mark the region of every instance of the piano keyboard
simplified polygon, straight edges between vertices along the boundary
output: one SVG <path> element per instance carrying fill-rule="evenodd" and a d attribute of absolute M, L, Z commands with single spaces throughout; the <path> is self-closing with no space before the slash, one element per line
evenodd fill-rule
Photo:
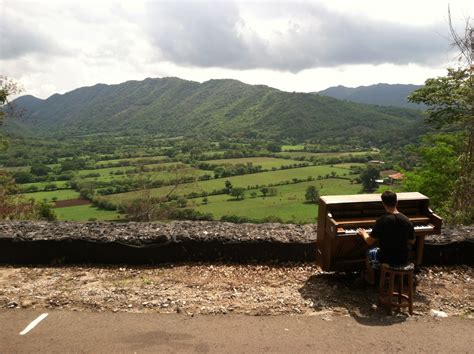
<path fill-rule="evenodd" d="M 357 233 L 357 229 L 350 229 L 340 228 L 339 230 L 338 228 L 337 236 L 349 236 L 356 235 Z M 416 225 L 414 226 L 415 232 L 420 231 L 429 231 L 434 229 L 434 225 L 430 224 L 425 224 L 427 225 Z M 370 234 L 372 232 L 372 228 L 361 228 L 363 229 L 368 233 Z"/>

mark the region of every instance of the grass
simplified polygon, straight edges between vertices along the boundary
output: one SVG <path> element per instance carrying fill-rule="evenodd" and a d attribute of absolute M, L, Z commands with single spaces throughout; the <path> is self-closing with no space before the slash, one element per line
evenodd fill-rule
<path fill-rule="evenodd" d="M 38 201 L 42 201 L 44 200 L 48 201 L 52 201 L 55 196 L 58 200 L 62 200 L 75 199 L 79 198 L 79 193 L 76 191 L 71 189 L 68 189 L 64 190 L 60 190 L 43 192 L 39 192 L 29 193 L 23 194 L 26 198 L 31 199 L 31 198 Z"/>
<path fill-rule="evenodd" d="M 316 178 L 319 176 L 323 177 L 333 172 L 338 176 L 342 176 L 349 175 L 349 169 L 333 166 L 324 165 L 320 166 L 313 166 L 298 168 L 264 172 L 253 174 L 216 179 L 205 181 L 183 184 L 178 187 L 174 194 L 183 195 L 193 192 L 210 192 L 214 190 L 224 189 L 225 181 L 229 180 L 234 187 L 242 187 L 246 188 L 258 185 L 260 186 L 264 185 L 273 184 L 285 181 L 290 181 L 294 178 L 302 179 L 306 179 L 310 176 Z M 118 203 L 136 198 L 140 196 L 140 192 L 130 192 L 126 193 L 114 194 L 106 197 L 106 198 Z M 167 186 L 150 190 L 152 195 L 156 197 L 164 196 L 170 192 L 173 186 Z"/>
<path fill-rule="evenodd" d="M 215 165 L 231 165 L 252 163 L 255 166 L 260 166 L 264 169 L 269 170 L 273 168 L 279 168 L 282 166 L 301 163 L 303 162 L 299 161 L 286 159 L 282 159 L 270 157 L 250 157 L 248 158 L 222 159 L 205 161 L 207 163 Z"/>
<path fill-rule="evenodd" d="M 268 196 L 263 198 L 260 192 L 256 190 L 258 194 L 256 198 L 251 197 L 251 191 L 246 191 L 246 195 L 244 200 L 237 201 L 228 195 L 208 196 L 208 204 L 202 205 L 202 198 L 198 198 L 190 200 L 190 206 L 201 212 L 213 214 L 216 220 L 220 219 L 223 215 L 230 215 L 245 216 L 254 219 L 262 219 L 266 217 L 273 216 L 281 218 L 285 222 L 292 221 L 299 223 L 315 223 L 317 218 L 318 205 L 305 203 L 305 192 L 307 187 L 314 184 L 318 189 L 321 195 L 346 194 L 356 194 L 362 189 L 360 185 L 351 184 L 347 179 L 330 179 L 306 182 L 276 187 L 278 191 L 278 196 Z"/>
<path fill-rule="evenodd" d="M 58 208 L 54 209 L 59 221 L 88 221 L 93 219 L 103 221 L 111 221 L 120 219 L 122 216 L 120 213 L 113 211 L 100 210 L 91 205 L 83 205 L 79 206 L 74 206 L 70 207 Z"/>

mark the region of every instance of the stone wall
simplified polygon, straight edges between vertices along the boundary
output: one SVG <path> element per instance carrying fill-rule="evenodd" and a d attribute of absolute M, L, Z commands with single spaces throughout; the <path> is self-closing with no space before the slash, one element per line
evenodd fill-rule
<path fill-rule="evenodd" d="M 202 262 L 270 262 L 279 261 L 314 262 L 316 251 L 316 225 L 266 224 L 238 224 L 218 222 L 198 222 L 184 221 L 168 223 L 85 223 L 16 221 L 0 223 L 0 263 L 80 263 L 84 262 L 99 263 L 148 263 L 197 261 Z M 457 227 L 443 230 L 443 235 L 431 237 L 426 240 L 424 262 L 430 264 L 473 264 L 474 255 L 474 227 Z"/>

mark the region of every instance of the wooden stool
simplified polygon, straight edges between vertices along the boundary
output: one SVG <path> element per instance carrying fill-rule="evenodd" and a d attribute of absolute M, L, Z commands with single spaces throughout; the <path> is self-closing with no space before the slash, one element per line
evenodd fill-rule
<path fill-rule="evenodd" d="M 392 306 L 398 307 L 399 309 L 403 307 L 408 307 L 411 316 L 413 313 L 413 278 L 414 264 L 411 263 L 405 266 L 396 267 L 386 264 L 382 264 L 380 270 L 380 282 L 378 304 L 386 307 L 390 316 L 392 313 Z M 408 292 L 404 292 L 404 286 L 405 276 L 408 283 Z M 388 275 L 388 288 L 386 288 L 385 283 Z M 398 298 L 394 301 L 394 297 Z M 395 291 L 395 286 L 397 287 Z"/>

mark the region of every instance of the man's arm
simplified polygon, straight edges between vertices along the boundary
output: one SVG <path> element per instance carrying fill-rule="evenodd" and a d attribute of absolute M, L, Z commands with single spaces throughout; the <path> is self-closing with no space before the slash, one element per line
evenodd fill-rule
<path fill-rule="evenodd" d="M 370 236 L 367 232 L 367 231 L 361 228 L 359 228 L 355 231 L 357 231 L 357 235 L 363 238 L 365 242 L 369 245 L 370 245 L 374 244 L 377 240 L 377 239 Z"/>
<path fill-rule="evenodd" d="M 416 243 L 416 237 L 413 223 L 410 220 L 409 222 L 409 227 L 408 244 L 413 245 Z"/>

